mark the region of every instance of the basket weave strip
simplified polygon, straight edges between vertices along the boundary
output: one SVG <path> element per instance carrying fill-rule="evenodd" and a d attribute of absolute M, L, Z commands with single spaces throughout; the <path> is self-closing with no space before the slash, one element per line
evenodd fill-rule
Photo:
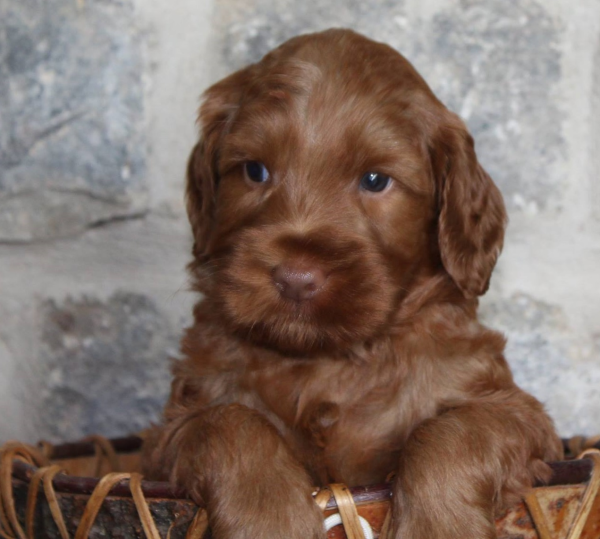
<path fill-rule="evenodd" d="M 585 458 L 593 459 L 594 465 L 591 476 L 575 517 L 566 539 L 579 539 L 586 530 L 591 509 L 600 491 L 600 450 L 596 449 L 587 449 L 577 456 L 578 459 Z M 534 489 L 524 499 L 540 539 L 553 539 L 553 535 L 551 532 Z M 592 445 L 598 442 L 593 439 L 588 439 L 592 441 Z M 594 525 L 591 522 L 589 526 Z"/>
<path fill-rule="evenodd" d="M 62 539 L 70 539 L 52 482 L 55 476 L 63 471 L 59 465 L 49 465 L 48 458 L 52 453 L 52 445 L 46 442 L 39 449 L 19 442 L 9 442 L 0 450 L 0 466 L 1 470 L 0 481 L 0 536 L 5 539 L 26 539 L 35 537 L 34 520 L 40 484 L 41 484 L 52 515 Z M 161 539 L 141 488 L 142 475 L 137 473 L 123 473 L 113 472 L 104 476 L 91 494 L 75 534 L 75 539 L 83 539 L 87 538 L 102 504 L 112 488 L 121 481 L 128 480 L 134 502 L 145 534 L 148 539 Z M 17 517 L 12 488 L 12 464 L 14 459 L 20 459 L 34 466 L 41 466 L 33 475 L 29 484 L 25 517 L 25 531 L 21 526 Z M 85 439 L 95 443 L 97 460 L 96 467 L 98 470 L 105 457 L 111 466 L 119 467 L 118 459 L 109 441 L 98 436 Z M 187 539 L 199 539 L 207 528 L 207 519 L 205 510 L 199 510 L 188 532 Z"/>
<path fill-rule="evenodd" d="M 568 439 L 567 445 L 568 449 L 572 455 L 579 455 L 587 449 L 590 449 L 597 445 L 600 441 L 600 435 L 591 437 L 575 436 Z"/>
<path fill-rule="evenodd" d="M 199 508 L 194 518 L 194 519 L 190 525 L 186 534 L 186 539 L 202 539 L 205 532 L 208 527 L 208 516 L 206 510 Z"/>
<path fill-rule="evenodd" d="M 10 539 L 17 537 L 20 539 L 26 539 L 25 533 L 18 521 L 12 490 L 12 463 L 14 459 L 20 459 L 30 464 L 37 466 L 44 466 L 48 464 L 47 460 L 41 452 L 35 447 L 15 441 L 9 441 L 0 449 L 0 521 L 2 537 Z"/>
<path fill-rule="evenodd" d="M 51 459 L 52 455 L 53 448 L 53 444 L 45 440 L 40 440 L 37 444 L 39 450 L 46 459 Z"/>
<path fill-rule="evenodd" d="M 34 519 L 40 483 L 44 475 L 50 467 L 42 467 L 37 470 L 31 478 L 27 497 L 25 518 L 26 532 L 27 537 L 34 537 Z"/>
<path fill-rule="evenodd" d="M 39 468 L 32 478 L 29 486 L 27 500 L 25 525 L 26 524 L 27 537 L 34 537 L 34 520 L 40 481 L 43 482 L 44 493 L 50 508 L 51 513 L 56 524 L 62 539 L 69 539 L 69 535 L 67 531 L 63 516 L 60 508 L 52 482 L 55 475 L 63 472 L 60 466 L 56 465 Z"/>
<path fill-rule="evenodd" d="M 137 509 L 147 539 L 161 539 L 160 535 L 157 529 L 142 491 L 141 484 L 142 476 L 138 473 L 132 473 L 130 479 L 130 487 L 133 499 Z"/>
<path fill-rule="evenodd" d="M 596 449 L 588 449 L 581 453 L 577 458 L 590 458 L 594 461 L 594 466 L 592 474 L 573 524 L 566 539 L 578 539 L 582 534 L 585 529 L 592 506 L 600 489 L 600 450 Z"/>
<path fill-rule="evenodd" d="M 9 535 L 6 533 L 1 529 L 0 530 L 0 537 L 2 537 L 4 539 L 14 539 L 14 537 L 13 535 Z"/>
<path fill-rule="evenodd" d="M 553 539 L 538 499 L 536 492 L 533 489 L 524 499 L 526 505 L 534 524 L 539 537 L 539 539 Z"/>
<path fill-rule="evenodd" d="M 365 539 L 360 522 L 358 513 L 351 493 L 345 484 L 330 484 L 329 487 L 336 501 L 345 531 L 348 539 Z"/>
<path fill-rule="evenodd" d="M 129 479 L 131 474 L 124 473 L 112 472 L 101 478 L 96 487 L 90 496 L 78 527 L 75 534 L 75 539 L 86 539 L 88 536 L 100 508 L 110 490 L 118 483 L 124 480 Z"/>
<path fill-rule="evenodd" d="M 314 501 L 320 509 L 321 511 L 325 511 L 328 502 L 331 497 L 332 493 L 328 487 L 324 487 L 322 488 L 318 488 L 313 494 Z"/>
<path fill-rule="evenodd" d="M 379 539 L 392 539 L 391 535 L 392 533 L 391 522 L 392 508 L 391 505 L 387 512 L 380 532 Z"/>
<path fill-rule="evenodd" d="M 103 436 L 97 435 L 92 435 L 83 439 L 84 443 L 85 441 L 94 442 L 96 459 L 97 458 L 95 475 L 99 477 L 102 464 L 102 458 L 105 457 L 108 462 L 112 472 L 120 472 L 121 470 L 120 462 L 118 456 L 109 440 Z"/>

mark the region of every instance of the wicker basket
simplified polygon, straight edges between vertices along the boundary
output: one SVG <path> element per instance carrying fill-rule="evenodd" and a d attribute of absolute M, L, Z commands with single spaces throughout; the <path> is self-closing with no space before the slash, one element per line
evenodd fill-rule
<path fill-rule="evenodd" d="M 54 446 L 44 442 L 35 447 L 11 441 L 1 449 L 0 474 L 0 536 L 7 538 L 142 538 L 197 539 L 210 536 L 206 512 L 166 483 L 143 481 L 138 471 L 141 438 L 135 436 L 108 441 L 95 435 L 80 442 Z M 582 458 L 552 463 L 553 477 L 548 485 L 536 487 L 527 499 L 506 511 L 496 522 L 499 539 L 600 539 L 600 436 L 594 439 L 574 438 L 565 442 L 568 455 L 579 454 L 583 449 Z M 329 529 L 327 538 L 360 539 L 364 537 L 360 524 L 363 519 L 369 524 L 368 534 L 383 539 L 387 534 L 390 491 L 388 484 L 348 489 L 343 485 L 333 485 L 315 492 L 315 500 L 326 516 L 340 513 L 342 524 Z"/>

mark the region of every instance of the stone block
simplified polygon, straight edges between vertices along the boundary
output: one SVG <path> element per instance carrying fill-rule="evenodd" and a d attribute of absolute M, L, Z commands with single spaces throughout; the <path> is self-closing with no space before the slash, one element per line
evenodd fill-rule
<path fill-rule="evenodd" d="M 36 407 L 38 432 L 54 441 L 74 440 L 84 435 L 98 433 L 107 436 L 117 436 L 135 432 L 148 427 L 151 422 L 159 417 L 170 390 L 169 356 L 175 354 L 178 348 L 178 337 L 166 318 L 148 297 L 131 293 L 116 293 L 105 301 L 90 297 L 75 299 L 69 298 L 59 303 L 53 300 L 44 301 L 41 310 L 41 347 L 39 364 L 44 373 L 43 387 L 39 393 Z"/>
<path fill-rule="evenodd" d="M 142 39 L 136 30 L 132 1 L 24 0 L 4 3 L 0 20 L 0 125 L 0 241 L 10 242 L 36 240 L 76 233 L 95 223 L 143 212 L 147 205 L 144 181 L 145 148 L 143 130 Z"/>
<path fill-rule="evenodd" d="M 600 364 L 592 359 L 600 355 L 600 342 L 596 343 L 596 348 L 587 359 L 578 357 L 578 336 L 570 326 L 564 313 L 560 306 L 550 304 L 523 293 L 516 293 L 510 297 L 485 303 L 480 310 L 480 317 L 486 325 L 503 333 L 507 338 L 506 357 L 510 364 L 517 384 L 538 398 L 546 407 L 562 436 L 569 436 L 578 434 L 591 435 L 597 434 L 598 427 L 595 421 L 600 414 Z"/>

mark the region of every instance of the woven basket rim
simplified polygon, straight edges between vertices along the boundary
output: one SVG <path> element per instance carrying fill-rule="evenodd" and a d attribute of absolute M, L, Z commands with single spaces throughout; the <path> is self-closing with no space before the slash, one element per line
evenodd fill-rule
<path fill-rule="evenodd" d="M 125 503 L 124 507 L 135 509 L 146 537 L 161 539 L 157 525 L 173 527 L 176 521 L 156 522 L 149 504 L 180 503 L 177 514 L 186 514 L 186 539 L 201 539 L 210 523 L 206 508 L 197 506 L 183 491 L 172 487 L 168 482 L 145 481 L 137 471 L 121 472 L 126 461 L 133 470 L 139 466 L 125 458 L 127 454 L 137 459 L 145 437 L 143 431 L 140 435 L 110 440 L 96 434 L 81 441 L 56 445 L 43 441 L 36 447 L 16 441 L 6 443 L 1 449 L 1 537 L 26 539 L 35 535 L 35 528 L 48 523 L 37 521 L 36 507 L 40 494 L 45 497 L 51 516 L 63 539 L 70 537 L 68 525 L 76 525 L 75 539 L 87 537 L 103 508 Z M 592 438 L 576 437 L 563 441 L 568 457 L 576 453 L 577 459 L 548 463 L 553 474 L 547 483 L 533 485 L 538 488 L 550 485 L 550 489 L 532 488 L 521 502 L 496 518 L 496 526 L 502 526 L 516 516 L 520 519 L 528 514 L 530 518 L 516 523 L 520 526 L 527 525 L 538 532 L 540 539 L 551 539 L 550 525 L 541 503 L 545 496 L 562 496 L 568 487 L 583 490 L 575 517 L 569 528 L 568 539 L 576 539 L 600 525 L 600 515 L 593 508 L 600 498 L 600 435 Z M 388 483 L 350 488 L 344 484 L 331 484 L 313 491 L 314 501 L 325 516 L 338 511 L 347 536 L 354 538 L 361 536 L 359 506 L 371 516 L 367 528 L 379 530 L 380 538 L 389 539 L 391 517 L 390 504 L 392 484 Z M 73 504 L 85 503 L 78 522 L 67 522 L 59 501 L 58 492 Z M 16 488 L 26 492 L 25 514 L 18 517 L 14 494 Z M 90 472 L 94 477 L 69 475 L 67 471 L 85 473 Z M 107 463 L 111 471 L 99 477 Z M 77 463 L 78 457 L 94 457 Z M 578 453 L 573 451 L 586 445 L 586 449 Z M 95 472 L 90 471 L 89 464 L 94 465 Z"/>
<path fill-rule="evenodd" d="M 546 486 L 575 485 L 588 481 L 593 467 L 592 462 L 588 459 L 559 461 L 548 463 L 552 470 L 552 476 L 547 483 L 534 486 Z M 76 476 L 60 473 L 54 477 L 53 484 L 56 491 L 73 494 L 90 495 L 100 480 L 94 477 Z M 172 487 L 169 482 L 142 480 L 142 491 L 147 498 L 156 499 L 167 499 L 191 501 L 184 490 Z M 381 484 L 353 487 L 350 490 L 356 504 L 383 502 L 389 500 L 391 493 L 391 483 L 381 483 Z M 85 441 L 69 442 L 53 446 L 49 455 L 50 460 L 93 456 L 96 448 L 93 442 Z M 108 440 L 118 454 L 136 453 L 141 448 L 143 441 L 141 437 L 134 435 Z M 12 478 L 28 483 L 38 467 L 20 460 L 13 460 Z M 128 484 L 118 484 L 109 491 L 109 496 L 132 497 Z M 332 496 L 327 505 L 327 509 L 335 509 L 337 506 Z"/>

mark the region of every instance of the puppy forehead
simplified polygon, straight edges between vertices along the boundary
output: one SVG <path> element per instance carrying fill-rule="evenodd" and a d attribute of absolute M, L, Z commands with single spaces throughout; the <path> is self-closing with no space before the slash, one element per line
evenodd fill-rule
<path fill-rule="evenodd" d="M 281 90 L 272 90 L 243 104 L 240 108 L 227 139 L 228 143 L 251 147 L 253 143 L 270 145 L 287 141 L 297 147 L 304 145 L 313 150 L 321 148 L 333 149 L 336 145 L 360 142 L 393 150 L 419 137 L 424 132 L 415 116 L 409 112 L 410 104 L 399 100 L 385 102 L 379 100 L 377 96 L 352 94 L 343 86 L 330 91 L 320 86 L 300 99 Z"/>
<path fill-rule="evenodd" d="M 355 156 L 356 165 L 360 167 L 367 153 L 372 161 L 385 160 L 393 156 L 422 155 L 423 129 L 417 104 L 427 99 L 428 87 L 422 83 L 408 62 L 392 49 L 386 48 L 385 55 L 391 57 L 394 65 L 409 68 L 405 77 L 397 69 L 394 76 L 383 72 L 379 64 L 372 65 L 367 54 L 361 61 L 349 63 L 347 58 L 324 54 L 317 57 L 303 56 L 284 57 L 263 67 L 258 73 L 242 99 L 226 143 L 233 148 L 233 154 L 241 154 L 248 158 L 265 160 L 264 152 L 268 150 L 270 161 L 276 158 L 289 165 L 294 156 L 316 160 L 321 154 L 329 163 L 337 157 L 348 162 L 348 156 Z M 420 99 L 413 98 L 416 93 L 423 94 Z"/>

